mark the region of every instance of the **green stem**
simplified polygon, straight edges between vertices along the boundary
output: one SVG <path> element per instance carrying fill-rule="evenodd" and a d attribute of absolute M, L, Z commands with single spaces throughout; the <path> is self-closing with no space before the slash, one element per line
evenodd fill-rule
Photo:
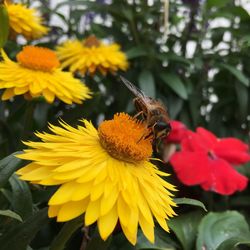
<path fill-rule="evenodd" d="M 61 250 L 65 249 L 65 246 L 68 241 L 76 230 L 82 226 L 84 221 L 83 216 L 80 216 L 70 221 L 65 223 L 58 235 L 56 236 L 51 245 L 50 250 Z"/>
<path fill-rule="evenodd" d="M 131 20 L 130 21 L 130 25 L 133 36 L 136 43 L 138 46 L 140 43 L 138 33 L 134 20 L 135 19 Z"/>

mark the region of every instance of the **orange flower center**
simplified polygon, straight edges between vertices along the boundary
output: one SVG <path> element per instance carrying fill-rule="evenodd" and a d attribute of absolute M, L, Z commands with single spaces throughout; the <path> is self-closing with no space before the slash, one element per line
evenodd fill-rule
<path fill-rule="evenodd" d="M 101 43 L 100 42 L 96 37 L 95 35 L 91 35 L 83 41 L 83 45 L 86 47 L 99 47 Z"/>
<path fill-rule="evenodd" d="M 17 60 L 23 67 L 28 68 L 34 70 L 38 70 L 46 72 L 51 72 L 56 68 L 60 67 L 60 63 L 55 53 L 51 50 L 47 48 L 32 46 L 25 46 L 22 51 L 17 54 Z"/>
<path fill-rule="evenodd" d="M 144 124 L 124 113 L 119 113 L 121 114 L 116 114 L 112 120 L 103 121 L 100 125 L 98 129 L 99 136 L 101 144 L 106 150 L 110 155 L 117 159 L 129 162 L 137 162 L 149 159 L 152 153 L 152 138 L 145 138 L 149 131 Z"/>

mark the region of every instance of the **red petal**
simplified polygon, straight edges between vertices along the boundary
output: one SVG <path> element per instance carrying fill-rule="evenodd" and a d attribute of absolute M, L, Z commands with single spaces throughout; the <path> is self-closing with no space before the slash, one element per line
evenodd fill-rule
<path fill-rule="evenodd" d="M 214 149 L 214 153 L 219 157 L 224 159 L 230 163 L 233 164 L 237 165 L 246 163 L 246 162 L 250 161 L 250 155 L 248 151 L 248 145 L 244 143 L 238 139 L 234 138 L 227 138 L 223 139 L 220 139 Z"/>
<path fill-rule="evenodd" d="M 189 130 L 187 131 L 186 132 L 186 136 L 181 142 L 181 146 L 182 150 L 187 151 L 193 151 L 204 152 L 204 153 L 208 151 L 209 150 L 208 146 L 207 146 L 205 141 L 196 133 Z"/>
<path fill-rule="evenodd" d="M 222 159 L 217 159 L 215 160 L 209 160 L 209 168 L 210 166 L 209 174 L 207 177 L 207 181 L 205 182 L 201 185 L 203 189 L 213 191 L 220 194 L 225 195 L 230 195 L 237 191 L 241 191 L 245 189 L 247 185 L 248 179 L 244 176 L 238 173 L 229 163 Z"/>
<path fill-rule="evenodd" d="M 182 123 L 178 121 L 172 120 L 170 123 L 172 129 L 169 135 L 168 136 L 167 135 L 166 142 L 181 143 L 180 142 L 185 136 L 187 130 L 186 126 Z"/>
<path fill-rule="evenodd" d="M 202 140 L 205 145 L 206 143 L 206 145 L 208 149 L 212 149 L 217 142 L 217 137 L 211 132 L 201 127 L 198 127 L 196 130 L 198 135 L 199 135 L 200 140 Z"/>
<path fill-rule="evenodd" d="M 200 184 L 207 180 L 207 176 L 209 175 L 209 170 L 207 162 L 208 162 L 208 158 L 206 154 L 202 152 L 189 152 L 181 151 L 183 152 L 178 152 L 173 155 L 170 160 L 170 162 L 174 169 L 180 181 L 186 185 L 195 185 Z"/>

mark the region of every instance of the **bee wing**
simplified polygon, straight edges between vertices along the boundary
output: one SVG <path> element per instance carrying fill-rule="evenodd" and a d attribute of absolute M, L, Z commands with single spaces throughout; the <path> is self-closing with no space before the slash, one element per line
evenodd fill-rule
<path fill-rule="evenodd" d="M 125 86 L 137 97 L 141 97 L 139 98 L 145 99 L 146 97 L 146 95 L 138 88 L 133 84 L 130 82 L 125 78 L 121 76 L 120 77 L 120 78 L 123 84 L 125 84 Z"/>

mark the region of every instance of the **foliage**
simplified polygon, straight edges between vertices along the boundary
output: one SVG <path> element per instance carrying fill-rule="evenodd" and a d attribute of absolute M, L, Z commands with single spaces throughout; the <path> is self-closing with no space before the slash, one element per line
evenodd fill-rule
<path fill-rule="evenodd" d="M 249 80 L 250 73 L 249 62 L 250 37 L 249 33 L 250 17 L 246 10 L 237 1 L 223 0 L 212 0 L 200 1 L 196 0 L 170 1 L 169 8 L 169 20 L 164 24 L 164 4 L 161 0 L 149 1 L 129 0 L 105 1 L 76 0 L 68 1 L 36 1 L 22 1 L 28 4 L 38 4 L 50 31 L 46 37 L 29 43 L 54 48 L 64 39 L 73 38 L 84 38 L 91 34 L 95 34 L 99 38 L 107 39 L 118 43 L 126 53 L 130 66 L 128 71 L 121 74 L 134 83 L 147 94 L 161 100 L 168 108 L 171 119 L 180 120 L 192 130 L 201 125 L 214 132 L 218 137 L 233 136 L 248 142 L 250 129 Z M 147 242 L 139 228 L 137 245 L 133 246 L 127 242 L 118 226 L 113 236 L 104 242 L 100 238 L 94 226 L 90 226 L 88 234 L 93 237 L 89 242 L 85 231 L 79 218 L 63 224 L 48 219 L 46 207 L 49 198 L 56 188 L 28 184 L 18 179 L 13 173 L 25 163 L 12 156 L 24 148 L 21 140 L 34 140 L 33 131 L 46 131 L 48 122 L 57 125 L 59 117 L 71 125 L 77 124 L 78 120 L 83 117 L 89 119 L 96 125 L 103 119 L 111 118 L 114 113 L 124 111 L 134 113 L 132 102 L 133 97 L 119 81 L 119 75 L 108 74 L 107 76 L 97 75 L 76 76 L 86 83 L 93 93 L 93 98 L 80 105 L 66 105 L 59 101 L 47 105 L 41 97 L 28 102 L 21 96 L 6 102 L 0 102 L 0 143 L 1 147 L 0 176 L 0 215 L 1 219 L 0 230 L 0 249 L 22 250 L 29 249 L 37 250 L 84 249 L 84 243 L 89 243 L 86 249 L 119 249 L 123 250 L 138 249 L 199 249 L 223 250 L 230 249 L 248 249 L 243 247 L 250 246 L 250 233 L 249 229 L 250 217 L 250 194 L 249 189 L 229 197 L 201 191 L 198 187 L 183 187 L 172 173 L 171 180 L 178 188 L 177 197 L 188 197 L 180 200 L 176 211 L 178 216 L 169 221 L 170 234 L 166 234 L 157 225 L 155 229 L 156 239 L 154 244 Z M 8 28 L 6 13 L 0 6 L 0 44 L 12 59 L 21 48 L 21 44 L 10 36 L 7 42 Z M 238 170 L 249 178 L 249 164 Z M 159 164 L 160 168 L 166 170 L 166 164 Z M 225 25 L 216 25 L 223 18 Z M 63 11 L 64 7 L 69 11 L 67 16 Z M 171 168 L 167 165 L 167 172 L 172 172 Z"/>

